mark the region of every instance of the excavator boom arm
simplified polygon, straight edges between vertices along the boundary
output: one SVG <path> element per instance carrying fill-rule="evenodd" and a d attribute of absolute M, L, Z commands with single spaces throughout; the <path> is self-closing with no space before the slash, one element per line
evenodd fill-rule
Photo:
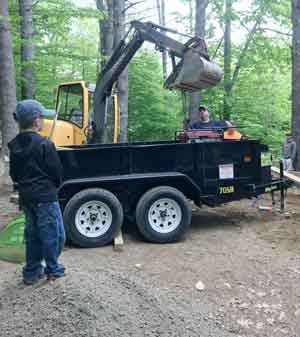
<path fill-rule="evenodd" d="M 113 86 L 136 53 L 141 47 L 145 41 L 153 43 L 159 51 L 167 50 L 172 57 L 173 71 L 167 80 L 165 86 L 170 89 L 181 89 L 187 91 L 194 91 L 215 85 L 219 82 L 222 76 L 222 72 L 215 64 L 210 61 L 207 51 L 206 45 L 203 39 L 196 37 L 191 39 L 184 44 L 166 35 L 165 30 L 174 33 L 176 31 L 156 25 L 150 22 L 146 23 L 138 21 L 132 21 L 130 31 L 135 30 L 128 42 L 126 42 L 126 37 L 121 41 L 99 75 L 97 81 L 94 96 L 94 122 L 96 134 L 94 140 L 101 143 L 104 141 L 107 121 L 106 119 Z M 201 71 L 201 76 L 195 76 L 195 67 Z M 180 61 L 176 64 L 175 60 L 176 56 Z M 205 73 L 208 66 L 209 70 L 207 74 Z M 185 58 L 187 61 L 185 65 Z"/>

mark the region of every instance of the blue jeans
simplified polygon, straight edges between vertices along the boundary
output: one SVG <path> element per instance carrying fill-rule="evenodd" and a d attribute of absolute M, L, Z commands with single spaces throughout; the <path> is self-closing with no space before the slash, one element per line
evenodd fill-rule
<path fill-rule="evenodd" d="M 65 234 L 61 211 L 58 202 L 49 202 L 51 203 L 28 204 L 23 206 L 26 222 L 24 234 L 26 247 L 26 264 L 23 269 L 23 280 L 34 281 L 42 277 L 45 272 L 46 276 L 50 274 L 58 277 L 63 276 L 65 270 L 64 266 L 58 263 L 58 259 L 64 246 L 65 240 Z M 44 259 L 46 267 L 41 264 Z"/>

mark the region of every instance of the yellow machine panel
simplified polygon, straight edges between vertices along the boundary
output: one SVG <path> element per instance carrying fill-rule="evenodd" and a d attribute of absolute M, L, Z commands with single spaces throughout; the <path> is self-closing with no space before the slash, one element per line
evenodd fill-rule
<path fill-rule="evenodd" d="M 42 133 L 40 134 L 46 137 L 50 137 L 55 144 L 57 146 L 65 146 L 77 144 L 74 142 L 75 140 L 74 130 L 75 126 L 68 122 L 59 120 L 56 121 L 44 120 L 43 130 L 39 133 Z M 51 138 L 51 134 L 52 132 L 52 136 Z M 55 127 L 54 125 L 55 122 Z"/>

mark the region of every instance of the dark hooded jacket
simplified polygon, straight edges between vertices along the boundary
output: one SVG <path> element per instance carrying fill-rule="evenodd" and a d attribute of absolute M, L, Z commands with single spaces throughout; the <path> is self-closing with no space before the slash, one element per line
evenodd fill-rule
<path fill-rule="evenodd" d="M 58 200 L 57 191 L 62 179 L 62 168 L 61 163 L 54 145 L 51 141 L 41 136 L 35 132 L 22 132 L 8 144 L 10 152 L 10 175 L 14 183 L 17 183 L 20 196 L 20 200 L 22 204 L 35 203 L 43 203 L 56 201 Z"/>

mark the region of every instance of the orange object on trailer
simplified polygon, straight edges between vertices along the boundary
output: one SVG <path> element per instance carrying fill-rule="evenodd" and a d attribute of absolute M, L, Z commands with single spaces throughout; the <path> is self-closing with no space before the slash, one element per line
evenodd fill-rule
<path fill-rule="evenodd" d="M 235 140 L 240 141 L 242 138 L 242 134 L 237 131 L 237 130 L 233 128 L 231 128 L 227 129 L 224 133 L 224 140 Z"/>

